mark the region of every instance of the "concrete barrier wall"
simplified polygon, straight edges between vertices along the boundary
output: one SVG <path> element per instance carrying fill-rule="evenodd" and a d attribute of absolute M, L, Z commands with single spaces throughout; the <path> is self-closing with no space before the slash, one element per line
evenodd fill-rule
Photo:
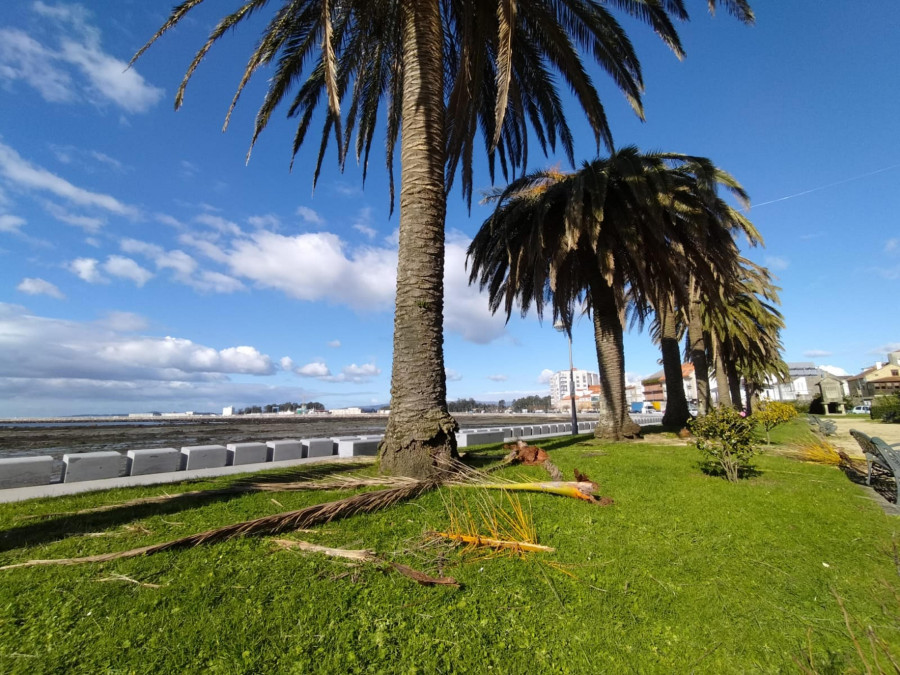
<path fill-rule="evenodd" d="M 187 446 L 180 448 L 157 448 L 129 450 L 126 455 L 116 452 L 72 453 L 64 455 L 63 482 L 100 481 L 126 476 L 141 476 L 246 465 L 257 467 L 264 463 L 294 461 L 307 458 L 374 456 L 383 434 L 363 436 L 281 440 L 264 442 L 231 443 L 226 445 Z M 0 459 L 0 490 L 51 484 L 53 459 L 50 455 Z M 552 424 L 463 430 L 457 433 L 457 441 L 460 448 L 510 441 L 522 437 L 561 435 L 570 434 L 571 424 Z M 579 431 L 589 432 L 596 426 L 596 422 L 579 422 Z"/>
<path fill-rule="evenodd" d="M 32 457 L 20 457 L 0 459 L 0 489 L 35 486 L 49 484 L 53 465 L 53 458 L 49 456 L 34 456 Z"/>

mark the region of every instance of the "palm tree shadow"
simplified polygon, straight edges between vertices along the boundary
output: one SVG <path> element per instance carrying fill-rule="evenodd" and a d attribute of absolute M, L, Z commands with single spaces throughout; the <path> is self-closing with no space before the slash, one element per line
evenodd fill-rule
<path fill-rule="evenodd" d="M 195 492 L 190 489 L 191 484 L 198 481 L 185 481 L 177 485 L 187 487 L 184 495 L 173 495 L 172 499 L 155 503 L 113 505 L 109 510 L 87 513 L 67 513 L 51 514 L 39 520 L 30 520 L 0 532 L 0 552 L 38 545 L 84 534 L 102 531 L 153 516 L 170 515 L 216 503 L 225 502 L 253 493 L 253 484 L 265 484 L 313 480 L 341 473 L 360 470 L 368 465 L 354 464 L 323 464 L 288 470 L 279 470 L 242 476 L 210 488 Z M 159 486 L 163 490 L 174 487 L 170 484 Z"/>

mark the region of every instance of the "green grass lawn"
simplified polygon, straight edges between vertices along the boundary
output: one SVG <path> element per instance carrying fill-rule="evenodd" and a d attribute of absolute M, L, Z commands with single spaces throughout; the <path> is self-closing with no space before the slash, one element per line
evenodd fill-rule
<path fill-rule="evenodd" d="M 322 556 L 277 550 L 267 538 L 252 538 L 102 564 L 17 569 L 0 572 L 0 673 L 84 672 L 347 673 L 421 673 L 770 672 L 794 671 L 811 647 L 816 669 L 822 672 L 864 671 L 834 594 L 841 597 L 871 665 L 867 625 L 900 656 L 900 582 L 893 544 L 899 525 L 838 470 L 765 453 L 757 461 L 758 475 L 735 485 L 701 472 L 695 448 L 642 443 L 602 445 L 583 437 L 543 443 L 568 478 L 576 467 L 593 478 L 616 504 L 604 507 L 544 494 L 521 498 L 532 514 L 539 542 L 556 548 L 556 553 L 480 558 L 422 545 L 424 532 L 447 527 L 446 496 L 437 491 L 375 514 L 354 517 L 292 536 L 328 546 L 371 549 L 421 570 L 456 577 L 463 587 L 425 587 L 370 565 L 357 568 Z M 231 484 L 234 476 L 209 482 L 107 492 L 0 506 L 0 564 L 117 551 L 166 540 L 222 525 L 339 498 L 346 493 L 264 493 L 197 498 L 178 504 L 139 506 L 102 513 L 24 520 L 22 516 L 65 512 L 142 496 Z M 546 479 L 543 469 L 519 467 L 497 472 L 507 478 Z M 503 450 L 495 445 L 476 452 L 480 459 L 502 456 Z M 157 588 L 106 580 L 119 574 Z M 453 490 L 456 503 L 471 492 Z"/>

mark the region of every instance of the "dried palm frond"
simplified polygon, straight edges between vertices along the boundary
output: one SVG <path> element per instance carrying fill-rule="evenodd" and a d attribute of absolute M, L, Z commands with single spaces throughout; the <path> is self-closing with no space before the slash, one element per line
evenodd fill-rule
<path fill-rule="evenodd" d="M 461 483 L 450 483 L 449 487 L 460 488 L 478 488 L 490 490 L 519 491 L 535 492 L 569 497 L 593 503 L 601 503 L 601 500 L 594 496 L 597 487 L 593 482 L 555 481 L 546 482 L 510 483 L 481 483 L 477 484 Z"/>
<path fill-rule="evenodd" d="M 367 492 L 342 499 L 222 527 L 170 541 L 138 548 L 126 551 L 75 558 L 40 560 L 34 560 L 0 567 L 0 570 L 43 565 L 69 565 L 94 562 L 103 562 L 146 555 L 168 550 L 191 547 L 250 535 L 275 534 L 364 513 L 373 512 L 414 497 L 434 488 L 436 484 L 430 481 L 420 481 L 409 485 L 378 491 Z"/>
<path fill-rule="evenodd" d="M 433 577 L 402 564 L 384 560 L 372 551 L 366 549 L 356 550 L 335 548 L 322 546 L 299 540 L 285 539 L 276 539 L 272 542 L 284 549 L 294 549 L 306 552 L 319 553 L 329 556 L 381 565 L 393 570 L 423 585 L 445 585 L 459 587 L 459 583 L 453 577 Z"/>

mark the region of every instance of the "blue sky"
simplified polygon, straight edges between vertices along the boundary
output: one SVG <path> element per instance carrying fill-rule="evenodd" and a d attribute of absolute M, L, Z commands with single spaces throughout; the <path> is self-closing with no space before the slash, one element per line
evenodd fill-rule
<path fill-rule="evenodd" d="M 352 160 L 341 175 L 331 151 L 314 194 L 311 176 L 319 139 L 304 146 L 289 173 L 293 124 L 279 111 L 245 164 L 256 107 L 266 86 L 264 76 L 248 86 L 225 134 L 220 129 L 259 23 L 226 38 L 200 66 L 179 112 L 173 112 L 173 95 L 192 56 L 228 3 L 209 3 L 125 72 L 124 64 L 166 18 L 168 2 L 65 3 L 7 0 L 0 23 L 0 417 L 161 410 L 208 410 L 286 400 L 319 400 L 332 407 L 388 401 L 397 216 L 389 217 L 383 153 L 373 149 L 366 185 Z M 694 20 L 681 28 L 687 59 L 680 62 L 643 26 L 629 27 L 644 67 L 646 122 L 640 122 L 605 76 L 595 77 L 617 144 L 708 156 L 743 182 L 755 203 L 749 214 L 768 245 L 749 254 L 778 274 L 787 326 L 783 336 L 788 361 L 813 361 L 855 372 L 900 346 L 900 215 L 900 124 L 900 4 L 887 0 L 862 3 L 756 0 L 757 25 L 744 27 L 723 13 L 711 19 L 697 0 L 688 3 Z M 457 189 L 448 202 L 446 357 L 449 398 L 506 399 L 548 391 L 545 371 L 567 367 L 566 341 L 545 320 L 490 317 L 483 297 L 466 285 L 464 250 L 488 212 L 475 204 L 470 215 Z M 657 371 L 659 354 L 646 332 L 626 335 L 626 368 L 631 379 Z M 576 366 L 597 370 L 590 322 L 582 319 L 573 332 Z M 569 106 L 579 162 L 597 152 L 578 110 Z M 529 169 L 567 163 L 532 152 Z M 481 157 L 474 173 L 476 189 L 490 186 Z"/>

